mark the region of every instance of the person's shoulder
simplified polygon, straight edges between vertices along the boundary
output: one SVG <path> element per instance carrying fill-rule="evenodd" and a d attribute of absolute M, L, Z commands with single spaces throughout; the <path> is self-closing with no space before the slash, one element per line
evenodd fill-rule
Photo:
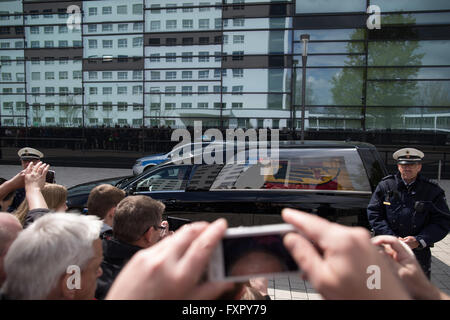
<path fill-rule="evenodd" d="M 443 191 L 439 184 L 436 180 L 427 178 L 428 177 L 420 176 L 420 181 L 425 184 L 432 188 L 442 191 Z"/>
<path fill-rule="evenodd" d="M 391 174 L 391 175 L 386 176 L 381 179 L 381 181 L 382 181 L 393 180 L 391 179 L 395 180 L 395 175 Z"/>

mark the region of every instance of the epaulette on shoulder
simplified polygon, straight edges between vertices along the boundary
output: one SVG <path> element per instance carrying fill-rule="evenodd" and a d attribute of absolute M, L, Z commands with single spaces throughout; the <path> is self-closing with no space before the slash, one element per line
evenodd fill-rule
<path fill-rule="evenodd" d="M 439 187 L 439 185 L 437 181 L 433 179 L 430 179 L 426 177 L 422 177 L 423 181 L 426 182 L 427 182 L 434 185 Z"/>
<path fill-rule="evenodd" d="M 382 177 L 382 181 L 395 178 L 395 175 L 389 175 L 383 178 Z"/>

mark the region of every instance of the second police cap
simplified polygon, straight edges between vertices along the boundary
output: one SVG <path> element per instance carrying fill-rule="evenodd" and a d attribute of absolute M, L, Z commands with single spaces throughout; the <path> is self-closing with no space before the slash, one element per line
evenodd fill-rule
<path fill-rule="evenodd" d="M 404 148 L 398 150 L 393 154 L 393 158 L 397 161 L 398 164 L 409 164 L 420 163 L 424 157 L 424 153 L 417 149 L 413 148 Z"/>
<path fill-rule="evenodd" d="M 28 160 L 38 160 L 42 158 L 44 156 L 43 153 L 36 149 L 28 147 L 27 147 L 20 149 L 18 152 L 18 154 L 21 160 L 27 161 Z"/>

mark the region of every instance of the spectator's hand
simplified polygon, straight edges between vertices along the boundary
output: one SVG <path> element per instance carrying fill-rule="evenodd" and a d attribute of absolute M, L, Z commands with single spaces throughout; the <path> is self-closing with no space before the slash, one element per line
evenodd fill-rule
<path fill-rule="evenodd" d="M 267 296 L 268 294 L 268 279 L 263 277 L 259 277 L 257 278 L 253 278 L 249 279 L 250 286 L 255 289 L 259 291 L 262 296 Z"/>
<path fill-rule="evenodd" d="M 225 219 L 221 219 L 211 224 L 203 222 L 194 223 L 184 226 L 173 235 L 159 242 L 150 248 L 141 250 L 133 256 L 115 280 L 106 298 L 111 300 L 122 299 L 153 299 L 157 300 L 164 299 L 214 299 L 226 290 L 232 288 L 232 283 L 207 282 L 202 284 L 200 280 L 206 269 L 213 251 L 225 232 L 227 225 Z"/>
<path fill-rule="evenodd" d="M 401 279 L 412 297 L 416 299 L 433 299 L 450 298 L 441 292 L 440 292 L 438 288 L 434 287 L 423 272 L 410 247 L 404 242 L 393 236 L 384 235 L 380 236 L 377 236 L 372 239 L 372 243 L 378 246 L 383 246 L 384 250 L 383 252 L 392 258 L 391 262 L 391 266 Z"/>
<path fill-rule="evenodd" d="M 319 217 L 292 209 L 285 209 L 282 213 L 283 219 L 297 228 L 303 235 L 292 233 L 287 234 L 284 239 L 284 243 L 293 256 L 306 278 L 325 299 L 409 299 L 410 297 L 400 280 L 393 272 L 389 265 L 387 258 L 379 254 L 376 248 L 370 241 L 369 233 L 364 229 L 347 227 L 333 223 Z M 370 279 L 373 274 L 368 267 L 377 266 L 380 272 L 380 288 L 369 289 Z"/>
<path fill-rule="evenodd" d="M 412 249 L 414 249 L 418 247 L 419 245 L 418 241 L 412 236 L 408 236 L 403 238 L 399 237 L 399 240 L 403 241 L 406 244 Z"/>
<path fill-rule="evenodd" d="M 14 176 L 14 177 L 7 181 L 9 185 L 8 187 L 11 191 L 16 190 L 22 188 L 24 188 L 25 184 L 25 180 L 24 179 L 26 170 L 24 169 Z"/>
<path fill-rule="evenodd" d="M 25 185 L 26 191 L 37 189 L 40 190 L 44 187 L 47 173 L 49 168 L 49 165 L 39 161 L 39 162 L 34 165 L 31 161 L 25 170 Z"/>
<path fill-rule="evenodd" d="M 161 231 L 161 238 L 160 238 L 161 240 L 169 236 L 174 234 L 174 232 L 173 231 L 169 231 L 169 223 L 166 221 L 162 221 L 161 226 L 164 226 L 165 228 L 165 229 Z"/>

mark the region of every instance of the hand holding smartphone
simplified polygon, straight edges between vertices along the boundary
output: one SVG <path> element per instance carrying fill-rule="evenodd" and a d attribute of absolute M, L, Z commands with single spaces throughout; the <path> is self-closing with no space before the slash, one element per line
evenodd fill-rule
<path fill-rule="evenodd" d="M 226 231 L 225 235 L 214 252 L 211 259 L 208 273 L 211 281 L 242 281 L 256 277 L 272 276 L 276 274 L 286 274 L 299 273 L 300 271 L 296 263 L 289 252 L 284 246 L 283 241 L 283 236 L 289 232 L 298 232 L 293 226 L 288 224 L 276 224 L 263 226 L 230 228 Z"/>

